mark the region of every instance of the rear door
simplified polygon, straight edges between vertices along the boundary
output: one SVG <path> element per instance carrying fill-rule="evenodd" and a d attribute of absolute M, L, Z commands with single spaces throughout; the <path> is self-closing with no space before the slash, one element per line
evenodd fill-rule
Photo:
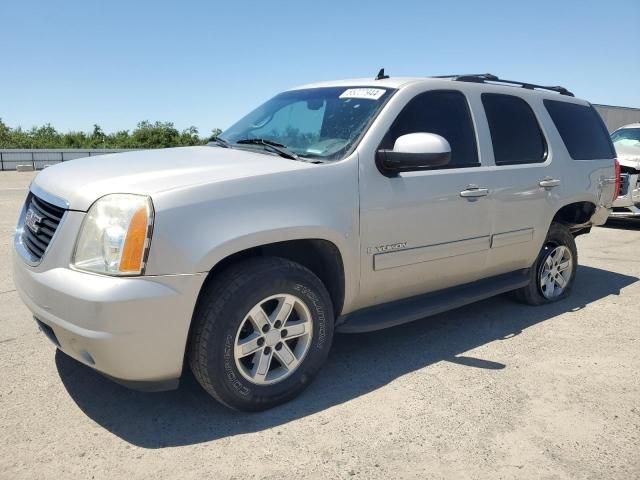
<path fill-rule="evenodd" d="M 480 94 L 480 102 L 485 113 L 493 154 L 494 165 L 488 183 L 491 194 L 492 236 L 486 275 L 492 276 L 530 267 L 534 262 L 545 239 L 550 221 L 559 205 L 558 192 L 562 182 L 561 173 L 561 162 L 554 162 L 555 152 L 551 149 L 535 110 L 543 107 L 541 102 L 534 105 L 521 96 L 485 92 Z"/>

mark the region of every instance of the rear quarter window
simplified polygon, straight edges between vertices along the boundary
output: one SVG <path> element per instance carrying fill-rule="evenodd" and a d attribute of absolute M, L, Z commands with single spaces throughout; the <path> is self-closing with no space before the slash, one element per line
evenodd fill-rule
<path fill-rule="evenodd" d="M 608 132 L 600 116 L 593 107 L 566 102 L 546 99 L 544 104 L 556 127 L 572 159 L 579 160 L 611 159 L 615 157 L 615 152 Z"/>

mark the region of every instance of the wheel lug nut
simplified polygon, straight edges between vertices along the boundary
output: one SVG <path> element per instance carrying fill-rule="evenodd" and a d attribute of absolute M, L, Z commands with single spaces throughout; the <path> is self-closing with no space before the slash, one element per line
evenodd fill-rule
<path fill-rule="evenodd" d="M 265 339 L 263 338 L 259 338 L 257 341 L 258 346 L 260 346 L 260 347 L 264 345 L 265 341 Z"/>
<path fill-rule="evenodd" d="M 283 329 L 281 332 L 281 337 L 284 338 L 286 337 L 288 333 L 286 329 Z"/>
<path fill-rule="evenodd" d="M 267 333 L 270 329 L 270 326 L 267 324 L 265 324 L 262 328 L 263 333 Z"/>
<path fill-rule="evenodd" d="M 267 346 L 267 347 L 264 348 L 264 354 L 267 355 L 271 353 L 271 348 Z"/>
<path fill-rule="evenodd" d="M 281 350 L 282 346 L 282 343 L 280 342 L 278 342 L 275 347 L 275 348 L 277 351 Z"/>
<path fill-rule="evenodd" d="M 280 328 L 282 326 L 282 322 L 279 320 L 275 322 L 274 327 L 276 328 Z"/>

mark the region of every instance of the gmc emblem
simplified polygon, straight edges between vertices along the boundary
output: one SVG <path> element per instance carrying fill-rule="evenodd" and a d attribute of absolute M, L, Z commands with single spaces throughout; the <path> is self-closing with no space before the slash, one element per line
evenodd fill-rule
<path fill-rule="evenodd" d="M 40 228 L 40 223 L 43 219 L 43 217 L 34 212 L 30 207 L 26 212 L 25 221 L 25 225 L 35 234 L 37 234 Z"/>

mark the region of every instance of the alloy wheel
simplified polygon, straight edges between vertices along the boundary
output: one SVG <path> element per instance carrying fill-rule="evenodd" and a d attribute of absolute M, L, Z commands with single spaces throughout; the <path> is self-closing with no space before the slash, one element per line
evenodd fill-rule
<path fill-rule="evenodd" d="M 293 373 L 303 361 L 311 345 L 313 321 L 310 311 L 302 300 L 292 294 L 278 294 L 266 298 L 257 303 L 244 318 L 239 327 L 236 335 L 233 352 L 236 366 L 244 378 L 257 385 L 273 384 L 283 380 Z"/>
<path fill-rule="evenodd" d="M 550 299 L 560 296 L 566 289 L 571 279 L 573 271 L 573 258 L 570 249 L 565 246 L 557 246 L 548 254 L 540 270 L 539 281 L 540 291 L 545 298 Z"/>

